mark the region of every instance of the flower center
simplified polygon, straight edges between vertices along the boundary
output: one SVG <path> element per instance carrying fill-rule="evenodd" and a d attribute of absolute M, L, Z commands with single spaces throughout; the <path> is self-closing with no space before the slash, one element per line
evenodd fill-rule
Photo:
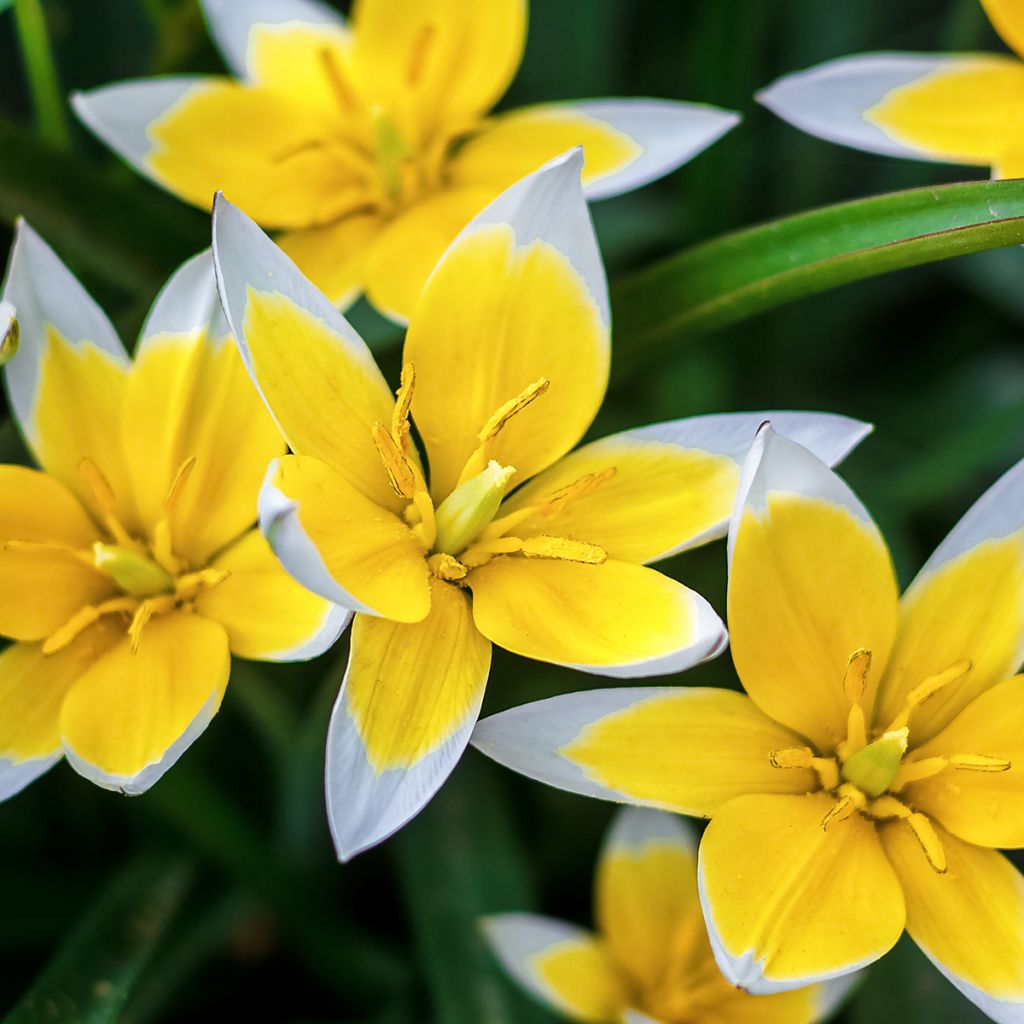
<path fill-rule="evenodd" d="M 205 588 L 216 586 L 228 577 L 226 572 L 211 568 L 192 571 L 174 554 L 170 532 L 170 519 L 195 463 L 194 457 L 180 466 L 165 499 L 161 516 L 154 528 L 152 541 L 148 543 L 133 537 L 120 522 L 116 512 L 116 500 L 110 485 L 97 466 L 89 460 L 83 460 L 80 469 L 91 490 L 112 543 L 96 541 L 91 551 L 65 551 L 68 555 L 108 574 L 121 590 L 121 595 L 98 604 L 84 606 L 42 643 L 42 654 L 52 655 L 70 645 L 81 633 L 104 617 L 118 615 L 128 618 L 127 629 L 133 653 L 138 650 L 144 628 L 153 616 L 177 610 L 191 610 L 197 595 Z"/>
<path fill-rule="evenodd" d="M 404 365 L 391 425 L 374 424 L 372 436 L 393 491 L 408 502 L 402 515 L 424 547 L 430 572 L 439 579 L 457 584 L 466 579 L 470 571 L 485 564 L 497 555 L 514 555 L 598 564 L 605 562 L 608 554 L 599 546 L 564 537 L 538 535 L 522 538 L 510 534 L 525 519 L 551 514 L 615 476 L 614 468 L 586 475 L 537 504 L 502 517 L 499 510 L 516 467 L 504 466 L 491 457 L 494 443 L 509 422 L 549 390 L 550 382 L 542 377 L 494 410 L 477 434 L 477 446 L 465 463 L 455 489 L 435 508 L 413 447 L 409 417 L 416 372 L 411 364 Z"/>
<path fill-rule="evenodd" d="M 901 795 L 906 786 L 946 770 L 1002 772 L 1012 768 L 1008 761 L 983 755 L 970 754 L 916 759 L 910 750 L 911 722 L 916 710 L 939 692 L 962 682 L 972 670 L 971 662 L 964 659 L 927 678 L 911 690 L 900 713 L 871 739 L 868 734 L 864 699 L 872 652 L 862 648 L 850 655 L 843 682 L 844 693 L 850 704 L 846 738 L 836 746 L 835 757 L 822 756 L 809 747 L 784 748 L 769 755 L 772 766 L 782 769 L 813 769 L 818 775 L 820 789 L 835 795 L 836 801 L 821 823 L 824 831 L 858 813 L 877 821 L 904 820 L 916 835 L 932 868 L 939 873 L 946 871 L 946 859 L 942 844 L 929 818 L 912 807 Z"/>

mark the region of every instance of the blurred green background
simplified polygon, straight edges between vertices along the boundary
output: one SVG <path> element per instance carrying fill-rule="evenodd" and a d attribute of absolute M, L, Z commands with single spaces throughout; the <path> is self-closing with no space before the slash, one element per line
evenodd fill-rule
<path fill-rule="evenodd" d="M 344 868 L 334 864 L 323 808 L 322 757 L 327 718 L 348 654 L 345 640 L 329 655 L 300 669 L 237 665 L 223 711 L 200 741 L 150 794 L 132 801 L 98 790 L 62 765 L 0 809 L 0 1015 L 15 1005 L 44 969 L 58 973 L 62 998 L 44 977 L 37 995 L 9 1020 L 113 1020 L 122 984 L 139 974 L 119 1018 L 127 1024 L 234 1019 L 381 1024 L 539 1024 L 550 1019 L 500 977 L 474 930 L 479 913 L 531 908 L 586 923 L 597 845 L 613 808 L 514 778 L 471 750 L 439 798 L 401 835 Z M 635 365 L 618 367 L 612 392 L 592 434 L 698 413 L 775 407 L 832 410 L 871 420 L 878 429 L 842 470 L 887 532 L 903 583 L 982 489 L 1024 453 L 1024 252 L 1014 247 L 890 275 L 802 301 L 706 337 L 672 338 Z M 984 174 L 859 154 L 806 137 L 756 106 L 752 93 L 779 75 L 837 56 L 871 49 L 1002 50 L 975 0 L 856 0 L 533 0 L 526 60 L 504 105 L 589 96 L 660 96 L 704 101 L 743 112 L 744 123 L 694 163 L 653 186 L 593 208 L 612 283 L 659 257 L 726 230 L 843 199 Z M 23 212 L 81 276 L 130 341 L 159 285 L 179 262 L 208 243 L 208 218 L 137 178 L 76 125 L 64 152 L 39 140 L 10 9 L 0 19 L 0 243 L 6 251 L 14 217 Z M 43 3 L 65 91 L 152 73 L 221 70 L 194 0 L 47 0 Z M 846 1024 L 983 1020 L 907 942 L 871 972 L 839 1019 Z M 484 713 L 560 692 L 600 685 L 600 680 L 498 654 Z M 675 559 L 667 569 L 724 608 L 724 547 L 720 544 Z M 394 331 L 362 307 L 353 314 L 392 375 L 398 367 Z M 737 685 L 727 657 L 688 673 L 681 683 Z M 24 456 L 8 423 L 0 429 L 0 457 L 21 462 Z M 83 1016 L 73 1007 L 109 995 L 101 1016 Z M 620 318 L 615 333 L 625 345 L 631 325 Z"/>

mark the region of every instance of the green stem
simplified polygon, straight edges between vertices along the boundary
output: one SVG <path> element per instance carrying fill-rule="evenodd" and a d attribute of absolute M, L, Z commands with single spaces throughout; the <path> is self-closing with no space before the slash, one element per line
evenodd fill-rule
<path fill-rule="evenodd" d="M 40 136 L 54 145 L 66 150 L 70 148 L 70 134 L 66 103 L 58 76 L 46 23 L 40 0 L 15 0 L 14 7 L 16 28 L 24 61 Z"/>

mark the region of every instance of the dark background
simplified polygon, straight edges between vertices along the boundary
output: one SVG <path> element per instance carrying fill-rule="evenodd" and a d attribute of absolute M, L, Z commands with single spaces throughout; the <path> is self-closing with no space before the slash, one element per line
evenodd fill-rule
<path fill-rule="evenodd" d="M 475 1024 L 537 1024 L 550 1019 L 510 988 L 494 969 L 473 928 L 478 913 L 531 908 L 585 923 L 590 919 L 593 859 L 613 808 L 527 783 L 470 752 L 439 799 L 402 835 L 344 868 L 334 864 L 322 806 L 322 749 L 329 709 L 341 678 L 348 642 L 301 669 L 237 665 L 222 712 L 201 740 L 149 795 L 132 801 L 95 789 L 62 765 L 0 809 L 0 1013 L 12 1006 L 75 928 L 135 873 L 183 863 L 189 882 L 182 904 L 121 1015 L 126 1024 L 187 1020 Z M 776 407 L 842 412 L 875 422 L 877 430 L 842 470 L 883 526 L 904 584 L 975 497 L 1024 452 L 1024 252 L 1008 249 L 879 278 L 801 302 L 706 337 L 672 341 L 618 379 L 593 434 L 696 413 Z M 690 166 L 641 191 L 593 208 L 612 281 L 688 244 L 744 225 L 846 198 L 986 175 L 985 170 L 906 162 L 852 152 L 802 135 L 753 103 L 752 94 L 779 75 L 837 56 L 873 49 L 1003 50 L 976 0 L 533 0 L 527 57 L 503 106 L 560 98 L 649 95 L 703 101 L 742 112 L 744 122 Z M 10 10 L 0 15 L 0 247 L 8 248 L 13 218 L 22 211 L 47 236 L 132 340 L 160 283 L 181 260 L 208 243 L 208 217 L 145 184 L 75 125 L 71 152 L 54 152 L 35 132 Z M 63 86 L 69 90 L 157 72 L 222 70 L 194 0 L 51 0 L 45 3 Z M 983 1020 L 906 941 L 867 978 L 839 1020 L 847 1024 L 894 1021 L 965 1022 Z M 498 654 L 484 713 L 602 681 Z M 667 569 L 724 608 L 724 548 L 720 544 L 674 559 Z M 396 333 L 362 307 L 353 314 L 391 374 L 397 369 Z M 727 656 L 677 681 L 736 686 Z M 24 459 L 9 424 L 0 429 L 0 458 Z"/>

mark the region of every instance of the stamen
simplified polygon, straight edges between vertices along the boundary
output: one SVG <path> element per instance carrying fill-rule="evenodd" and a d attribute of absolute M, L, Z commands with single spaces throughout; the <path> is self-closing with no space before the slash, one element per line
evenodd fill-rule
<path fill-rule="evenodd" d="M 814 756 L 810 748 L 804 747 L 778 749 L 769 754 L 769 761 L 772 767 L 780 769 L 806 769 L 812 767 Z"/>
<path fill-rule="evenodd" d="M 130 650 L 133 655 L 137 653 L 141 642 L 142 632 L 154 614 L 162 614 L 172 611 L 176 607 L 177 599 L 174 595 L 166 595 L 144 600 L 136 610 L 128 629 Z"/>
<path fill-rule="evenodd" d="M 437 26 L 431 22 L 423 26 L 413 46 L 406 72 L 406 81 L 409 86 L 415 86 L 419 84 L 425 69 L 428 55 L 437 34 Z"/>
<path fill-rule="evenodd" d="M 603 564 L 607 559 L 607 552 L 599 546 L 565 538 L 542 536 L 523 539 L 521 549 L 523 554 L 528 557 L 568 561 L 585 564 Z"/>
<path fill-rule="evenodd" d="M 190 601 L 203 589 L 211 589 L 221 584 L 230 576 L 229 572 L 211 567 L 184 575 L 178 578 L 175 585 L 175 596 L 177 600 Z"/>
<path fill-rule="evenodd" d="M 416 479 L 407 457 L 401 450 L 389 431 L 379 422 L 372 427 L 372 437 L 382 461 L 390 483 L 396 494 L 407 499 L 414 498 L 416 487 Z"/>
<path fill-rule="evenodd" d="M 839 788 L 837 794 L 839 798 L 837 802 L 824 817 L 821 823 L 822 831 L 828 831 L 830 827 L 848 819 L 861 810 L 865 809 L 867 802 L 863 794 L 853 786 L 844 785 Z"/>
<path fill-rule="evenodd" d="M 500 537 L 474 544 L 460 555 L 460 560 L 469 568 L 477 568 L 485 564 L 497 555 L 519 553 L 522 549 L 523 542 L 520 538 Z"/>
<path fill-rule="evenodd" d="M 161 517 L 154 526 L 152 552 L 154 558 L 170 575 L 176 575 L 183 567 L 182 561 L 174 555 L 170 521 L 179 503 L 181 495 L 196 464 L 196 456 L 185 460 L 178 469 L 165 497 Z"/>
<path fill-rule="evenodd" d="M 3 550 L 30 555 L 46 554 L 64 556 L 83 563 L 95 569 L 95 564 L 92 552 L 53 543 L 13 540 L 3 541 L 1 546 Z"/>
<path fill-rule="evenodd" d="M 85 458 L 79 463 L 79 471 L 85 479 L 101 512 L 104 523 L 117 542 L 125 547 L 136 548 L 137 544 L 122 525 L 116 515 L 116 498 L 110 485 L 99 468 L 91 459 Z"/>
<path fill-rule="evenodd" d="M 911 690 L 907 697 L 904 707 L 885 731 L 890 732 L 908 725 L 912 712 L 943 689 L 962 680 L 972 669 L 972 662 L 968 659 L 963 659 L 954 663 L 942 671 L 927 678 Z"/>
<path fill-rule="evenodd" d="M 996 773 L 1009 771 L 1012 767 L 1011 761 L 984 755 L 955 755 L 949 758 L 949 762 L 952 767 L 959 770 Z"/>
<path fill-rule="evenodd" d="M 427 558 L 427 564 L 431 573 L 440 579 L 450 582 L 457 582 L 465 578 L 469 571 L 467 566 L 451 555 L 444 553 L 436 553 Z"/>
<path fill-rule="evenodd" d="M 916 761 L 906 762 L 902 764 L 890 788 L 891 791 L 898 792 L 911 783 L 932 777 L 948 767 L 949 763 L 944 757 L 933 757 Z"/>
<path fill-rule="evenodd" d="M 345 114 L 352 114 L 358 110 L 358 100 L 337 63 L 336 55 L 331 48 L 324 46 L 319 49 L 318 55 L 331 88 L 340 107 Z"/>
<path fill-rule="evenodd" d="M 882 820 L 893 819 L 906 822 L 918 840 L 929 863 L 933 870 L 940 874 L 945 873 L 947 866 L 945 851 L 932 823 L 925 815 L 912 810 L 896 798 L 886 795 L 872 802 L 868 808 L 868 813 L 874 818 Z"/>
<path fill-rule="evenodd" d="M 844 692 L 848 700 L 853 704 L 858 704 L 863 698 L 866 688 L 867 677 L 870 670 L 872 655 L 871 650 L 860 648 L 852 653 L 849 658 L 843 681 Z"/>
<path fill-rule="evenodd" d="M 396 404 L 392 415 L 391 434 L 396 441 L 407 438 L 409 429 L 408 424 L 412 398 L 415 385 L 415 370 L 412 362 L 406 362 L 402 368 L 399 388 L 396 394 Z"/>
<path fill-rule="evenodd" d="M 55 654 L 71 644 L 79 635 L 105 615 L 120 613 L 133 613 L 138 605 L 138 600 L 128 597 L 119 597 L 94 606 L 85 606 L 73 615 L 69 621 L 45 639 L 41 649 L 44 656 Z"/>
<path fill-rule="evenodd" d="M 434 506 L 429 494 L 424 490 L 417 490 L 413 498 L 413 504 L 408 508 L 415 509 L 419 516 L 419 523 L 413 526 L 413 531 L 428 550 L 435 544 L 437 533 L 437 527 Z"/>

